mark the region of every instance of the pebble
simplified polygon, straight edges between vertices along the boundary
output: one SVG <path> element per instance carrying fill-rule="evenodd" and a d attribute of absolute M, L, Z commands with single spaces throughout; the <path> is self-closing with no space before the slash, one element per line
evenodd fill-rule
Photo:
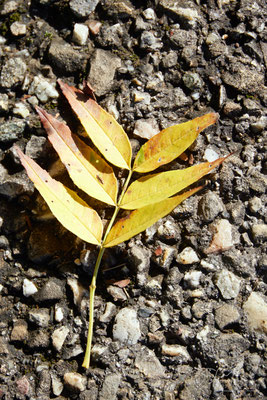
<path fill-rule="evenodd" d="M 264 299 L 260 294 L 256 292 L 252 292 L 247 300 L 243 305 L 243 309 L 247 315 L 248 321 L 248 323 L 251 329 L 254 329 L 267 335 L 267 303 Z"/>
<path fill-rule="evenodd" d="M 107 288 L 107 292 L 113 297 L 114 301 L 125 301 L 127 300 L 127 296 L 125 292 L 122 288 L 116 286 L 110 285 Z"/>
<path fill-rule="evenodd" d="M 143 92 L 136 90 L 134 90 L 133 93 L 134 103 L 141 102 L 144 104 L 149 105 L 151 100 L 151 97 L 149 93 Z"/>
<path fill-rule="evenodd" d="M 194 271 L 190 271 L 186 273 L 185 272 L 184 281 L 187 287 L 189 287 L 193 289 L 198 287 L 200 284 L 200 280 L 202 276 L 202 272 L 201 271 L 193 270 Z"/>
<path fill-rule="evenodd" d="M 80 284 L 76 278 L 67 277 L 67 283 L 68 285 L 71 289 L 73 296 L 73 300 L 75 305 L 80 305 L 82 298 L 86 291 L 84 287 Z"/>
<path fill-rule="evenodd" d="M 30 86 L 28 93 L 31 95 L 36 95 L 39 100 L 43 103 L 45 103 L 52 99 L 55 99 L 59 97 L 59 94 L 56 89 L 56 84 L 55 82 L 51 82 L 44 78 L 40 75 L 36 76 L 35 76 Z"/>
<path fill-rule="evenodd" d="M 200 16 L 197 9 L 195 5 L 193 7 L 195 8 L 184 7 L 180 7 L 180 2 L 165 0 L 160 0 L 159 3 L 165 10 L 166 11 L 177 16 L 182 20 L 185 25 L 185 23 L 190 27 L 194 27 L 200 18 Z"/>
<path fill-rule="evenodd" d="M 205 251 L 206 254 L 215 253 L 224 251 L 228 250 L 235 245 L 234 244 L 232 233 L 232 227 L 228 220 L 224 219 L 219 219 L 215 224 L 210 226 L 209 228 L 212 233 L 213 233 L 213 237 L 208 248 Z"/>
<path fill-rule="evenodd" d="M 251 229 L 253 238 L 256 243 L 259 243 L 267 240 L 267 224 L 261 223 L 260 224 L 256 223 L 258 224 L 253 224 Z"/>
<path fill-rule="evenodd" d="M 17 341 L 22 342 L 26 340 L 28 336 L 28 325 L 26 321 L 22 320 L 18 320 L 14 322 L 13 328 L 11 332 L 11 341 Z"/>
<path fill-rule="evenodd" d="M 10 26 L 10 30 L 12 34 L 12 35 L 17 36 L 22 36 L 26 34 L 27 32 L 27 26 L 25 24 L 18 21 L 14 21 Z"/>
<path fill-rule="evenodd" d="M 240 314 L 237 308 L 234 306 L 230 304 L 225 304 L 220 307 L 218 307 L 215 311 L 215 319 L 216 323 L 221 330 L 225 329 L 230 325 L 234 324 L 238 322 L 240 318 Z"/>
<path fill-rule="evenodd" d="M 60 396 L 61 392 L 62 393 L 64 386 L 60 379 L 55 375 L 53 374 L 51 375 L 52 385 L 52 390 L 54 395 L 56 396 Z"/>
<path fill-rule="evenodd" d="M 74 26 L 72 40 L 79 45 L 85 45 L 87 41 L 89 33 L 89 29 L 87 25 L 76 23 Z"/>
<path fill-rule="evenodd" d="M 45 308 L 38 308 L 40 309 L 30 310 L 29 312 L 29 316 L 28 314 L 29 321 L 40 327 L 46 327 L 49 325 L 50 319 L 50 314 L 49 309 Z"/>
<path fill-rule="evenodd" d="M 146 285 L 147 281 L 147 276 L 150 265 L 151 251 L 145 248 L 140 246 L 134 245 L 129 251 L 129 259 L 131 263 L 135 269 L 137 274 L 136 275 L 137 282 L 139 286 L 142 286 Z"/>
<path fill-rule="evenodd" d="M 44 349 L 48 347 L 49 347 L 50 343 L 49 336 L 46 330 L 38 330 L 37 331 L 33 331 L 29 332 L 31 333 L 27 344 L 30 349 Z"/>
<path fill-rule="evenodd" d="M 8 111 L 9 107 L 9 98 L 7 94 L 3 93 L 1 94 L 0 95 L 0 111 L 4 112 Z"/>
<path fill-rule="evenodd" d="M 15 103 L 15 105 L 13 109 L 13 114 L 21 116 L 23 118 L 27 118 L 30 114 L 30 112 L 26 105 L 22 102 L 17 102 L 19 103 Z"/>
<path fill-rule="evenodd" d="M 30 388 L 30 383 L 26 376 L 22 376 L 24 377 L 19 378 L 16 382 L 17 389 L 21 395 L 25 396 L 28 395 Z"/>
<path fill-rule="evenodd" d="M 68 372 L 64 374 L 64 383 L 67 388 L 68 386 L 68 389 L 74 392 L 81 392 L 85 390 L 86 388 L 86 386 L 87 378 L 78 373 L 74 372 Z"/>
<path fill-rule="evenodd" d="M 65 327 L 67 326 L 63 326 L 58 328 L 53 332 L 52 337 L 52 344 L 56 351 L 60 352 L 65 341 L 69 333 L 69 328 Z"/>
<path fill-rule="evenodd" d="M 60 280 L 55 278 L 50 278 L 38 292 L 34 295 L 34 299 L 38 302 L 41 302 L 53 300 L 60 300 L 64 297 L 63 286 Z"/>
<path fill-rule="evenodd" d="M 174 344 L 163 344 L 161 350 L 162 354 L 165 355 L 166 355 L 179 358 L 180 362 L 185 363 L 189 362 L 191 359 L 191 358 L 185 346 L 178 345 Z"/>
<path fill-rule="evenodd" d="M 7 143 L 11 141 L 14 141 L 20 138 L 23 134 L 25 130 L 26 126 L 26 122 L 22 120 L 17 118 L 13 118 L 8 121 L 4 122 L 0 125 L 0 143 Z"/>
<path fill-rule="evenodd" d="M 157 39 L 153 33 L 154 32 L 147 31 L 143 31 L 140 38 L 140 48 L 148 50 L 154 50 L 161 49 L 163 45 L 162 41 L 158 38 Z"/>
<path fill-rule="evenodd" d="M 64 317 L 64 313 L 62 307 L 61 307 L 56 304 L 55 307 L 55 320 L 56 322 L 60 322 L 62 321 Z"/>
<path fill-rule="evenodd" d="M 163 55 L 162 64 L 164 68 L 169 68 L 173 67 L 177 64 L 178 58 L 177 52 L 171 51 L 164 56 Z"/>
<path fill-rule="evenodd" d="M 156 247 L 153 253 L 152 257 L 153 263 L 154 261 L 157 265 L 165 270 L 169 270 L 171 264 L 174 258 L 177 253 L 177 249 L 172 246 L 167 245 L 161 242 L 158 241 L 155 243 Z"/>
<path fill-rule="evenodd" d="M 208 161 L 209 162 L 211 162 L 217 160 L 219 157 L 218 153 L 214 150 L 211 148 L 207 147 L 204 153 L 204 159 Z"/>
<path fill-rule="evenodd" d="M 148 8 L 144 10 L 143 13 L 142 13 L 145 18 L 145 19 L 154 21 L 156 19 L 156 15 L 154 9 L 152 8 Z"/>
<path fill-rule="evenodd" d="M 146 347 L 142 347 L 142 348 L 137 354 L 135 361 L 135 367 L 139 369 L 147 378 L 164 378 L 165 376 L 165 369 L 162 365 L 159 360 L 156 356 L 154 352 Z"/>
<path fill-rule="evenodd" d="M 28 297 L 36 293 L 37 293 L 38 290 L 34 283 L 29 280 L 26 277 L 23 281 L 23 295 L 26 297 Z"/>
<path fill-rule="evenodd" d="M 85 18 L 89 16 L 95 9 L 97 5 L 99 2 L 99 0 L 71 0 L 69 4 L 69 6 L 75 17 L 80 18 Z"/>
<path fill-rule="evenodd" d="M 89 74 L 88 79 L 90 83 L 94 89 L 97 96 L 100 96 L 105 94 L 111 89 L 116 70 L 121 66 L 121 59 L 109 51 L 101 49 L 96 49 L 93 55 L 90 60 L 90 65 L 91 65 Z"/>
<path fill-rule="evenodd" d="M 113 373 L 106 376 L 101 390 L 99 396 L 99 400 L 116 400 L 117 398 L 117 394 L 121 379 L 121 375 L 116 373 Z"/>
<path fill-rule="evenodd" d="M 22 85 L 27 70 L 27 66 L 23 59 L 19 57 L 10 57 L 8 60 L 3 63 L 0 78 L 0 85 L 6 88 L 12 88 L 13 86 Z"/>
<path fill-rule="evenodd" d="M 258 197 L 255 196 L 249 200 L 248 204 L 250 211 L 254 214 L 258 213 L 262 208 L 263 206 L 261 199 Z"/>
<path fill-rule="evenodd" d="M 246 66 L 238 61 L 238 59 L 233 56 L 230 63 L 228 66 L 228 70 L 222 73 L 222 79 L 225 84 L 233 88 L 237 91 L 245 94 L 249 93 L 254 94 L 258 94 L 264 86 L 264 74 L 255 70 L 249 66 Z"/>
<path fill-rule="evenodd" d="M 135 122 L 134 135 L 148 140 L 154 136 L 159 132 L 159 127 L 155 119 L 153 118 L 149 118 L 145 119 L 140 119 Z"/>
<path fill-rule="evenodd" d="M 139 323 L 136 311 L 129 307 L 127 307 L 120 310 L 115 319 L 115 322 L 113 326 L 113 339 L 122 342 L 126 343 L 130 345 L 137 343 L 141 336 L 141 332 Z"/>
<path fill-rule="evenodd" d="M 218 215 L 224 211 L 224 207 L 223 203 L 217 194 L 213 192 L 210 191 L 204 195 L 201 199 L 199 203 L 199 212 L 201 216 L 205 222 L 210 222 L 214 220 Z"/>
<path fill-rule="evenodd" d="M 200 89 L 203 85 L 203 83 L 199 75 L 199 74 L 192 72 L 187 72 L 183 75 L 182 79 L 184 83 L 185 86 L 190 90 Z"/>
<path fill-rule="evenodd" d="M 182 250 L 182 252 L 178 254 L 176 259 L 178 263 L 186 265 L 195 263 L 200 261 L 200 260 L 196 252 L 190 247 L 186 247 L 186 248 Z"/>
<path fill-rule="evenodd" d="M 231 272 L 225 269 L 222 270 L 216 274 L 215 281 L 216 285 L 219 289 L 223 298 L 227 300 L 236 298 L 238 296 L 240 288 L 241 283 L 241 279 L 239 278 Z"/>
<path fill-rule="evenodd" d="M 48 143 L 46 138 L 45 137 L 32 135 L 29 141 L 27 142 L 25 150 L 25 154 L 31 158 L 35 160 L 37 160 L 41 157 L 45 155 L 44 153 L 48 148 Z"/>

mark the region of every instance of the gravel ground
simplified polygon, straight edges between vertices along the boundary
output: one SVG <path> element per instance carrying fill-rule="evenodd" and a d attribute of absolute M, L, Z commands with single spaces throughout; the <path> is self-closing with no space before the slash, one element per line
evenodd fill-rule
<path fill-rule="evenodd" d="M 2 0 L 0 8 L 0 42 L 1 62 L 0 85 L 0 316 L 0 399 L 10 399 L 171 400 L 242 400 L 266 400 L 266 339 L 267 333 L 266 266 L 266 167 L 265 154 L 267 91 L 264 85 L 267 51 L 265 23 L 267 10 L 264 0 L 181 0 L 100 0 Z M 24 172 L 14 151 L 14 143 L 53 174 L 67 180 L 33 108 L 37 103 L 54 115 L 59 114 L 76 130 L 80 129 L 56 83 L 57 77 L 78 87 L 86 78 L 94 88 L 99 103 L 117 118 L 129 135 L 135 153 L 143 142 L 163 128 L 214 111 L 221 115 L 218 123 L 203 132 L 187 153 L 187 158 L 169 164 L 172 169 L 234 153 L 216 172 L 205 178 L 206 188 L 185 202 L 168 216 L 130 241 L 106 252 L 98 282 L 92 367 L 86 372 L 81 366 L 87 333 L 89 284 L 96 255 L 94 248 L 79 241 L 55 221 Z M 102 209 L 103 219 L 110 212 Z M 127 285 L 123 288 L 118 282 L 122 280 Z"/>

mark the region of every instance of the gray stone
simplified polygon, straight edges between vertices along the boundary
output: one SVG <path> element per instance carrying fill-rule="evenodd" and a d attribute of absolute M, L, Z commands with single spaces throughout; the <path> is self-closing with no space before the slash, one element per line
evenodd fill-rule
<path fill-rule="evenodd" d="M 99 400 L 116 400 L 117 398 L 117 394 L 121 378 L 121 374 L 112 373 L 114 374 L 107 375 L 105 378 L 101 391 L 100 390 Z"/>
<path fill-rule="evenodd" d="M 139 323 L 136 312 L 133 308 L 126 307 L 119 311 L 115 319 L 115 322 L 113 328 L 113 339 L 122 342 L 126 343 L 131 345 L 137 343 L 141 336 L 141 332 Z"/>
<path fill-rule="evenodd" d="M 223 298 L 227 300 L 236 298 L 238 296 L 240 288 L 241 282 L 241 280 L 231 272 L 225 269 L 222 270 L 216 274 L 215 280 L 216 284 L 220 291 Z"/>
<path fill-rule="evenodd" d="M 54 99 L 58 98 L 59 94 L 56 89 L 56 84 L 55 82 L 51 82 L 40 75 L 36 76 L 35 76 L 30 86 L 28 93 L 37 96 L 38 99 L 43 103 L 45 103 L 52 99 Z"/>
<path fill-rule="evenodd" d="M 250 211 L 254 214 L 258 213 L 263 207 L 263 205 L 261 199 L 258 197 L 254 196 L 254 197 L 250 199 L 248 203 Z"/>
<path fill-rule="evenodd" d="M 84 71 L 86 66 L 87 60 L 89 55 L 86 54 L 74 49 L 70 44 L 58 37 L 52 40 L 48 53 L 48 57 L 54 67 L 62 73 L 69 74 L 73 74 L 79 71 Z"/>
<path fill-rule="evenodd" d="M 150 50 L 154 50 L 162 48 L 163 44 L 162 42 L 158 37 L 157 39 L 153 33 L 154 32 L 145 31 L 141 34 L 140 43 L 140 47 L 144 49 Z"/>
<path fill-rule="evenodd" d="M 160 267 L 164 270 L 169 270 L 171 264 L 173 260 L 177 253 L 177 249 L 172 246 L 167 245 L 161 242 L 157 241 L 155 244 L 155 249 L 152 255 L 152 260 Z"/>
<path fill-rule="evenodd" d="M 0 85 L 6 88 L 11 88 L 22 84 L 26 73 L 27 67 L 26 63 L 24 62 L 22 58 L 18 57 L 10 57 L 9 59 L 5 61 L 2 67 L 2 69 L 0 79 Z"/>
<path fill-rule="evenodd" d="M 26 172 L 18 173 L 13 175 L 9 175 L 2 165 L 0 165 L 0 194 L 9 199 L 10 200 L 17 198 L 19 195 L 27 193 L 28 194 L 32 194 L 34 189 L 33 190 L 33 185 L 27 177 Z"/>
<path fill-rule="evenodd" d="M 27 343 L 30 349 L 35 349 L 44 348 L 42 349 L 49 347 L 50 343 L 49 336 L 47 332 L 43 330 L 38 330 L 40 331 L 32 331 L 30 334 L 30 335 L 29 339 Z"/>
<path fill-rule="evenodd" d="M 258 193 L 264 194 L 266 192 L 267 182 L 267 178 L 264 174 L 255 169 L 254 168 L 247 179 L 249 187 L 249 188 Z"/>
<path fill-rule="evenodd" d="M 174 91 L 174 105 L 178 107 L 183 107 L 188 106 L 190 105 L 192 101 L 191 101 L 190 97 L 186 96 L 185 94 L 181 88 L 175 88 Z"/>
<path fill-rule="evenodd" d="M 179 48 L 183 48 L 187 46 L 192 47 L 193 47 L 193 52 L 197 51 L 196 50 L 197 40 L 197 34 L 193 31 L 189 31 L 181 29 L 180 28 L 179 26 L 175 25 L 171 26 L 172 34 L 170 37 L 170 40 L 175 46 Z"/>
<path fill-rule="evenodd" d="M 193 270 L 188 272 L 186 272 L 184 277 L 184 281 L 187 287 L 189 287 L 193 289 L 197 288 L 200 284 L 200 280 L 202 276 L 202 272 L 201 271 Z"/>
<path fill-rule="evenodd" d="M 181 3 L 179 1 L 167 0 L 160 0 L 159 5 L 167 12 L 178 19 L 183 25 L 191 27 L 194 27 L 196 24 L 201 18 L 201 16 L 198 10 L 197 5 L 193 2 L 189 1 L 185 2 L 186 6 L 183 7 Z"/>
<path fill-rule="evenodd" d="M 0 128 L 0 143 L 6 143 L 17 140 L 22 136 L 25 130 L 26 124 L 26 122 L 20 119 L 16 118 L 12 118 L 12 119 L 6 122 L 1 123 Z"/>
<path fill-rule="evenodd" d="M 107 291 L 113 298 L 115 302 L 120 301 L 122 302 L 127 300 L 127 298 L 126 294 L 122 288 L 116 286 L 110 285 L 107 287 Z"/>
<path fill-rule="evenodd" d="M 229 326 L 230 325 L 235 323 L 239 321 L 240 317 L 240 313 L 236 307 L 229 304 L 225 304 L 215 310 L 215 319 L 216 323 L 221 330 L 223 330 Z"/>
<path fill-rule="evenodd" d="M 109 302 L 107 302 L 105 306 L 105 308 L 104 312 L 99 318 L 100 322 L 106 323 L 110 322 L 114 315 L 115 315 L 116 311 L 116 307 L 113 303 Z"/>
<path fill-rule="evenodd" d="M 26 106 L 24 102 L 16 102 L 14 107 L 13 110 L 12 109 L 14 115 L 17 115 L 23 118 L 27 118 L 30 114 L 29 108 Z"/>
<path fill-rule="evenodd" d="M 40 302 L 55 300 L 59 300 L 63 298 L 64 297 L 63 286 L 62 282 L 58 279 L 54 278 L 50 278 L 44 285 L 34 296 L 35 301 Z"/>
<path fill-rule="evenodd" d="M 97 49 L 91 59 L 91 65 L 89 74 L 88 79 L 90 83 L 94 89 L 97 96 L 100 96 L 105 94 L 111 89 L 113 82 L 116 70 L 121 66 L 121 62 L 120 58 L 108 51 L 100 49 Z"/>
<path fill-rule="evenodd" d="M 194 90 L 201 89 L 203 85 L 203 82 L 199 75 L 199 74 L 192 72 L 187 72 L 183 75 L 182 79 L 183 81 L 185 86 L 190 90 Z"/>
<path fill-rule="evenodd" d="M 257 71 L 240 63 L 237 59 L 233 59 L 229 66 L 229 71 L 227 71 L 222 74 L 222 78 L 225 84 L 226 84 L 237 90 L 237 91 L 245 94 L 249 93 L 254 94 L 258 94 L 262 89 L 264 85 L 264 75 Z"/>
<path fill-rule="evenodd" d="M 27 142 L 25 150 L 25 154 L 31 158 L 35 160 L 45 155 L 49 147 L 48 141 L 45 137 L 32 135 L 29 141 Z"/>
<path fill-rule="evenodd" d="M 217 194 L 213 192 L 210 191 L 204 195 L 201 199 L 199 203 L 199 212 L 201 216 L 205 222 L 210 222 L 214 220 L 224 209 L 224 206 L 221 200 Z"/>
<path fill-rule="evenodd" d="M 14 322 L 13 328 L 11 332 L 11 341 L 17 341 L 22 342 L 26 340 L 28 336 L 28 325 L 26 321 L 22 320 L 18 320 Z"/>
<path fill-rule="evenodd" d="M 165 368 L 163 367 L 153 351 L 145 347 L 142 347 L 141 351 L 137 354 L 135 361 L 135 366 L 148 378 L 164 378 L 165 376 Z"/>
<path fill-rule="evenodd" d="M 169 68 L 173 67 L 177 64 L 178 58 L 177 52 L 171 51 L 165 55 L 162 60 L 162 64 L 164 68 Z"/>
<path fill-rule="evenodd" d="M 106 1 L 102 2 L 102 6 L 109 16 L 112 16 L 117 18 L 119 17 L 123 18 L 124 17 L 133 17 L 135 13 L 135 9 L 130 1 L 131 0 L 104 0 Z"/>
<path fill-rule="evenodd" d="M 195 372 L 190 374 L 185 379 L 183 383 L 183 387 L 179 394 L 179 400 L 205 400 L 211 398 L 211 391 L 210 384 L 213 376 L 211 374 L 207 369 L 203 369 L 201 368 Z"/>
<path fill-rule="evenodd" d="M 29 321 L 40 327 L 47 327 L 49 324 L 50 320 L 50 316 L 49 309 L 44 308 L 40 308 L 38 309 L 33 310 L 35 309 L 29 311 Z"/>
<path fill-rule="evenodd" d="M 4 112 L 8 111 L 9 105 L 9 98 L 7 94 L 3 93 L 1 94 L 0 95 L 0 111 Z"/>
<path fill-rule="evenodd" d="M 143 247 L 137 246 L 133 246 L 129 251 L 129 259 L 131 263 L 135 269 L 137 274 L 137 282 L 139 286 L 143 286 L 145 285 L 147 281 L 148 271 L 150 267 L 150 263 L 151 251 Z"/>
<path fill-rule="evenodd" d="M 71 10 L 76 17 L 81 18 L 85 18 L 89 16 L 95 9 L 97 5 L 99 2 L 99 0 L 71 0 L 69 4 Z"/>

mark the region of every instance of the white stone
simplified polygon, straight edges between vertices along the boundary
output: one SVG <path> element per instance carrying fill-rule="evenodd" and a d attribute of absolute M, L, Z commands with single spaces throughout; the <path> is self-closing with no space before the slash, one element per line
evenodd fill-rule
<path fill-rule="evenodd" d="M 143 92 L 136 90 L 134 90 L 133 93 L 134 101 L 137 102 L 142 102 L 147 105 L 149 105 L 151 100 L 151 97 L 149 93 Z"/>
<path fill-rule="evenodd" d="M 73 42 L 77 43 L 79 45 L 85 45 L 87 41 L 89 33 L 89 30 L 87 26 L 83 24 L 77 23 L 74 26 L 73 34 L 72 38 Z"/>
<path fill-rule="evenodd" d="M 186 265 L 188 264 L 192 264 L 200 261 L 198 256 L 196 252 L 190 247 L 186 247 L 186 248 L 182 250 L 182 252 L 178 254 L 177 259 L 176 259 L 178 263 Z"/>
<path fill-rule="evenodd" d="M 126 307 L 120 310 L 115 319 L 115 323 L 113 327 L 113 336 L 114 340 L 118 340 L 130 344 L 136 344 L 141 336 L 141 332 L 139 322 L 137 318 L 137 314 L 135 310 L 129 307 Z"/>
<path fill-rule="evenodd" d="M 19 103 L 15 103 L 15 107 L 13 109 L 13 114 L 21 116 L 22 118 L 26 118 L 28 117 L 30 113 L 29 110 L 26 105 L 22 102 L 17 102 Z"/>
<path fill-rule="evenodd" d="M 52 337 L 52 342 L 53 346 L 58 352 L 61 350 L 65 340 L 66 340 L 69 330 L 67 327 L 63 326 L 59 328 L 58 328 L 53 332 Z"/>
<path fill-rule="evenodd" d="M 78 373 L 74 372 L 68 372 L 64 374 L 64 381 L 65 385 L 69 387 L 74 390 L 79 391 L 84 391 L 86 388 L 86 384 L 87 378 Z"/>
<path fill-rule="evenodd" d="M 16 21 L 11 24 L 10 29 L 11 33 L 15 36 L 21 36 L 26 34 L 27 30 L 27 26 L 24 24 L 18 21 Z"/>
<path fill-rule="evenodd" d="M 187 362 L 191 360 L 191 358 L 187 350 L 184 346 L 173 344 L 174 345 L 167 344 L 163 344 L 162 347 L 161 352 L 162 350 L 162 354 L 171 356 L 180 357 L 183 362 Z"/>
<path fill-rule="evenodd" d="M 154 119 L 150 118 L 148 119 L 140 119 L 136 121 L 134 131 L 134 135 L 148 140 L 154 136 L 159 132 L 159 128 L 157 123 Z"/>
<path fill-rule="evenodd" d="M 8 105 L 8 101 L 9 99 L 7 94 L 1 94 L 0 97 L 0 110 L 3 111 L 8 111 L 9 106 Z"/>
<path fill-rule="evenodd" d="M 255 292 L 252 292 L 246 302 L 244 303 L 243 308 L 245 312 L 247 315 L 249 325 L 251 328 L 264 333 L 267 334 L 267 304 L 261 296 L 261 295 Z"/>
<path fill-rule="evenodd" d="M 165 369 L 162 365 L 159 360 L 156 356 L 154 352 L 146 347 L 142 347 L 141 351 L 137 353 L 137 355 L 135 361 L 135 366 L 148 378 L 158 378 L 165 377 Z"/>
<path fill-rule="evenodd" d="M 220 291 L 223 298 L 227 300 L 236 298 L 238 296 L 240 288 L 241 280 L 237 277 L 231 272 L 225 269 L 224 269 L 217 273 L 216 278 L 216 284 Z"/>
<path fill-rule="evenodd" d="M 209 246 L 205 251 L 206 254 L 215 253 L 228 250 L 232 247 L 233 247 L 234 243 L 232 233 L 232 227 L 228 220 L 224 219 L 220 219 L 220 220 L 210 226 L 210 230 L 214 232 L 213 237 Z"/>
<path fill-rule="evenodd" d="M 156 19 L 156 15 L 154 10 L 151 8 L 147 8 L 147 9 L 142 12 L 144 13 L 142 13 L 144 17 L 148 20 L 154 20 Z"/>
<path fill-rule="evenodd" d="M 185 274 L 184 279 L 185 283 L 192 288 L 197 288 L 200 284 L 200 279 L 202 275 L 202 272 L 200 271 L 192 270 L 194 271 L 190 271 Z"/>
<path fill-rule="evenodd" d="M 51 99 L 55 99 L 59 97 L 59 94 L 56 89 L 56 83 L 54 82 L 51 83 L 47 80 L 41 76 L 35 76 L 30 86 L 28 93 L 31 94 L 36 95 L 41 102 L 45 103 Z"/>
<path fill-rule="evenodd" d="M 63 320 L 64 316 L 64 314 L 62 308 L 57 305 L 55 307 L 55 318 L 56 322 L 61 322 Z"/>
<path fill-rule="evenodd" d="M 26 277 L 23 282 L 23 295 L 26 297 L 28 297 L 36 293 L 38 290 L 34 283 L 29 280 Z"/>
<path fill-rule="evenodd" d="M 209 162 L 211 162 L 217 160 L 219 157 L 218 153 L 212 149 L 211 148 L 207 148 L 204 153 L 204 159 L 205 159 Z"/>
<path fill-rule="evenodd" d="M 55 375 L 53 375 L 51 376 L 52 380 L 52 390 L 54 395 L 59 397 L 63 390 L 63 384 L 59 378 Z"/>

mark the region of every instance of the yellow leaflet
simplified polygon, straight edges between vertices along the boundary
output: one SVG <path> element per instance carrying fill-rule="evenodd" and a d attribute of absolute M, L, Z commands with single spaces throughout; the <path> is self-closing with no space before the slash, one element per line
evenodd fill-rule
<path fill-rule="evenodd" d="M 86 242 L 93 244 L 100 245 L 102 236 L 103 226 L 100 218 L 96 211 L 91 208 L 73 191 L 64 186 L 63 184 L 51 178 L 49 174 L 30 158 L 22 153 L 20 149 L 16 146 L 16 150 L 20 158 L 21 162 L 25 168 L 29 177 L 32 181 L 48 205 L 51 211 L 54 215 L 64 227 Z"/>
<path fill-rule="evenodd" d="M 160 166 L 168 163 L 175 159 L 189 147 L 194 141 L 202 130 L 216 122 L 218 118 L 218 114 L 214 113 L 210 113 L 187 122 L 169 127 L 163 130 L 153 137 L 142 146 L 137 155 L 134 163 L 133 170 L 142 173 L 153 171 Z"/>
<path fill-rule="evenodd" d="M 125 217 L 120 219 L 113 227 L 105 240 L 104 247 L 111 247 L 123 242 L 127 240 L 136 235 L 155 223 L 158 220 L 169 214 L 172 210 L 184 200 L 203 187 L 199 187 L 186 192 L 184 194 L 178 195 L 172 198 L 166 199 L 163 201 L 156 203 L 150 205 L 131 212 Z"/>
<path fill-rule="evenodd" d="M 90 99 L 81 91 L 73 87 L 66 84 L 59 80 L 58 82 L 61 88 L 63 93 L 85 129 L 87 133 L 95 145 L 107 160 L 113 164 L 121 168 L 130 169 L 131 159 L 131 146 L 127 135 L 122 128 L 113 117 L 98 105 L 94 100 Z"/>
<path fill-rule="evenodd" d="M 126 192 L 120 204 L 121 208 L 131 210 L 140 208 L 165 199 L 177 193 L 198 180 L 223 162 L 225 158 L 221 158 L 211 162 L 206 162 L 181 170 L 169 171 L 142 177 L 132 183 Z"/>
<path fill-rule="evenodd" d="M 50 141 L 59 155 L 61 160 L 66 167 L 73 182 L 81 189 L 89 195 L 108 204 L 115 205 L 117 194 L 117 181 L 112 169 L 107 162 L 92 149 L 71 132 L 67 125 L 61 122 L 40 108 L 36 107 L 37 111 L 47 133 Z"/>

